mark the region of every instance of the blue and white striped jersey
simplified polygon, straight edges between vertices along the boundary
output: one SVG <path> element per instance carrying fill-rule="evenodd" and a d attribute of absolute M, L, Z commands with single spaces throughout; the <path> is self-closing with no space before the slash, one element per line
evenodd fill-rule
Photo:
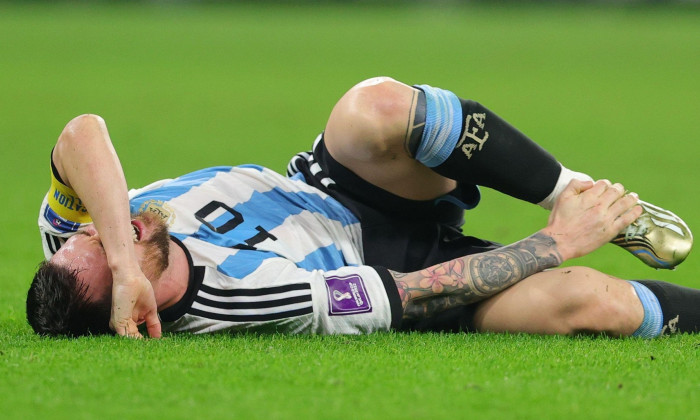
<path fill-rule="evenodd" d="M 286 178 L 269 169 L 253 165 L 234 167 L 215 167 L 201 170 L 170 180 L 163 180 L 129 192 L 131 212 L 151 212 L 159 215 L 167 224 L 171 235 L 185 250 L 191 261 L 190 283 L 186 295 L 179 303 L 161 312 L 164 331 L 209 332 L 223 330 L 279 331 L 293 333 L 361 333 L 390 329 L 391 312 L 386 290 L 378 272 L 371 267 L 363 266 L 361 229 L 357 218 L 336 200 L 304 182 L 301 176 Z M 79 228 L 80 224 L 61 218 L 60 199 L 51 199 L 52 189 L 43 204 L 39 222 L 47 258 L 57 250 L 63 240 Z"/>

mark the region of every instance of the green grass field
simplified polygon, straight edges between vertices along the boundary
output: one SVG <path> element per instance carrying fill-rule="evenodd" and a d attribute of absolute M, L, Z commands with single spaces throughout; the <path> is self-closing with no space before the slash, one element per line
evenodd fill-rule
<path fill-rule="evenodd" d="M 698 231 L 700 225 L 697 160 L 700 150 L 698 119 L 700 108 L 700 11 L 697 7 L 463 6 L 445 7 L 288 5 L 195 6 L 153 3 L 120 5 L 80 3 L 57 5 L 30 2 L 26 5 L 0 3 L 0 179 L 4 188 L 0 251 L 0 419 L 184 418 L 305 418 L 309 419 L 434 418 L 558 418 L 695 419 L 700 402 L 700 336 L 679 336 L 655 340 L 487 335 L 393 334 L 352 337 L 215 336 L 211 337 L 168 336 L 160 341 L 131 341 L 107 336 L 66 341 L 35 338 L 25 321 L 24 301 L 31 276 L 42 256 L 36 223 L 38 206 L 49 185 L 48 153 L 64 124 L 79 113 L 97 113 L 105 117 L 131 186 L 217 164 L 260 163 L 282 172 L 291 154 L 309 147 L 338 97 L 353 84 L 371 76 L 388 75 L 409 83 L 428 83 L 483 102 L 553 152 L 568 167 L 621 182 L 647 200 L 673 209 Z M 482 204 L 468 215 L 468 233 L 506 243 L 520 239 L 546 224 L 547 212 L 485 190 Z M 652 278 L 700 288 L 700 257 L 694 254 L 674 272 L 653 271 L 611 244 L 576 262 L 625 278 Z"/>

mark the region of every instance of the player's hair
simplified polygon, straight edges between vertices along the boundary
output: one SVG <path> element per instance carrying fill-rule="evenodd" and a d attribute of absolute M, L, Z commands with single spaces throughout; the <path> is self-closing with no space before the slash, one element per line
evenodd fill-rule
<path fill-rule="evenodd" d="M 77 270 L 73 270 L 45 260 L 39 266 L 28 292 L 26 306 L 27 320 L 36 333 L 43 336 L 61 336 L 76 337 L 86 335 L 113 334 L 109 327 L 109 322 L 111 307 L 111 299 L 109 295 L 97 301 L 92 301 L 86 298 L 88 286 L 78 281 Z"/>

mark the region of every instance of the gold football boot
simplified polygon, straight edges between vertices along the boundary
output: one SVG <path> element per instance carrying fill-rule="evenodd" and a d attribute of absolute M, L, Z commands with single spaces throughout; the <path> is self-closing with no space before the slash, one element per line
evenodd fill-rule
<path fill-rule="evenodd" d="M 669 211 L 640 200 L 639 204 L 643 207 L 643 214 L 634 222 L 626 228 L 615 238 L 611 242 L 625 249 L 651 267 L 659 269 L 672 269 L 685 260 L 691 250 L 693 242 L 692 233 L 684 221 L 673 213 Z"/>

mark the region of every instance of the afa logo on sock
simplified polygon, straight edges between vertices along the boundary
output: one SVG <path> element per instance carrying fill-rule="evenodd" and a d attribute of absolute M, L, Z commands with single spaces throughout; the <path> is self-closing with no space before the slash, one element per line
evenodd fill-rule
<path fill-rule="evenodd" d="M 474 152 L 482 150 L 483 147 L 489 136 L 489 134 L 485 129 L 486 113 L 471 113 L 465 120 L 465 126 L 462 136 L 454 148 L 461 149 L 468 159 L 472 157 Z M 471 139 L 471 141 L 466 143 L 467 139 Z"/>

